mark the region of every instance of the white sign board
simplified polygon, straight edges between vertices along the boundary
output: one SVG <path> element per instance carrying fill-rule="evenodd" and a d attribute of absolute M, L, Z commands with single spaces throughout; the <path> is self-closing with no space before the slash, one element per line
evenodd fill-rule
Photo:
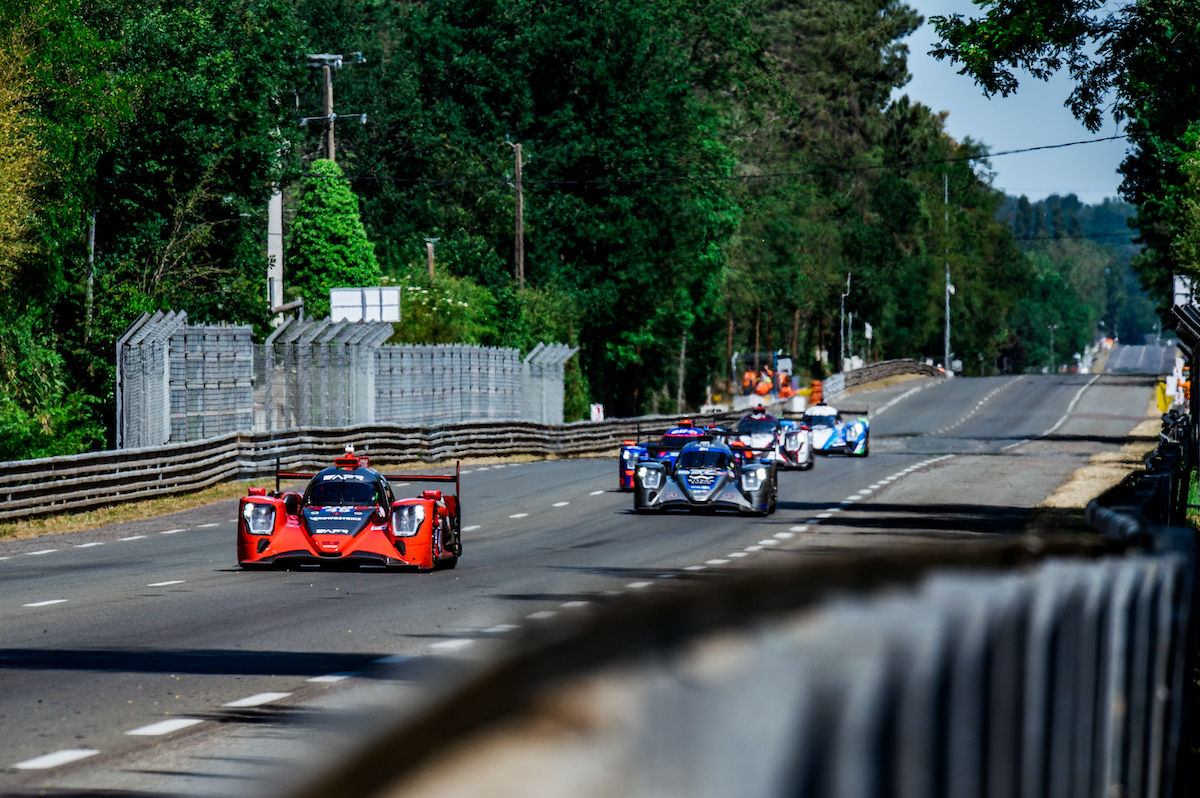
<path fill-rule="evenodd" d="M 366 287 L 364 288 L 330 288 L 331 319 L 335 322 L 344 321 L 358 322 L 367 321 L 400 322 L 400 287 Z"/>

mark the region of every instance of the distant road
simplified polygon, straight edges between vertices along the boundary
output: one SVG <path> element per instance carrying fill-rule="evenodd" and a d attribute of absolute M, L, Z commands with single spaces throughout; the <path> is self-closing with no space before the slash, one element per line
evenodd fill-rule
<path fill-rule="evenodd" d="M 1110 353 L 1101 372 L 1108 374 L 1129 374 L 1162 375 L 1170 374 L 1173 369 L 1177 350 L 1174 344 L 1160 345 L 1125 345 L 1117 344 Z"/>

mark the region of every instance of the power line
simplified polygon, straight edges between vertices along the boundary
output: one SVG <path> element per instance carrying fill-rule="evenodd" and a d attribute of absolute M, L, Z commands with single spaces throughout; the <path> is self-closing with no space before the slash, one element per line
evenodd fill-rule
<path fill-rule="evenodd" d="M 522 178 L 525 184 L 554 186 L 619 184 L 624 185 L 642 185 L 680 183 L 709 183 L 752 182 L 798 178 L 823 173 L 838 172 L 846 174 L 874 171 L 913 169 L 919 167 L 987 160 L 993 158 L 1127 139 L 1127 135 L 1122 134 L 1107 137 L 944 158 L 888 164 L 854 166 L 824 165 L 796 171 L 764 173 L 753 175 L 663 176 L 579 178 Z M 347 175 L 347 179 L 359 182 L 382 182 L 399 184 L 452 185 L 506 185 L 506 181 L 499 178 L 469 177 L 395 177 L 375 175 Z"/>

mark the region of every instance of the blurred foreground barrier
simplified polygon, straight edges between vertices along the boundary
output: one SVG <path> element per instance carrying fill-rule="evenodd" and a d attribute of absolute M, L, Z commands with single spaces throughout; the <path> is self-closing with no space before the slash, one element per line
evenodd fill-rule
<path fill-rule="evenodd" d="M 1186 451 L 1173 460 L 1172 445 L 1190 439 L 1186 423 L 1172 417 L 1147 471 L 1106 494 L 1088 510 L 1103 534 L 1068 533 L 798 559 L 792 567 L 701 577 L 682 572 L 653 590 L 529 633 L 464 681 L 442 687 L 430 702 L 325 771 L 307 777 L 290 797 L 400 795 L 744 796 L 812 796 L 822 798 L 965 796 L 1040 798 L 1189 795 L 1194 783 L 1180 772 L 1185 723 L 1190 714 L 1196 555 L 1193 531 L 1163 525 L 1179 495 L 1163 474 L 1188 466 Z"/>
<path fill-rule="evenodd" d="M 114 503 L 181 494 L 233 479 L 273 476 L 278 458 L 285 469 L 326 465 L 350 443 L 378 464 L 394 465 L 472 457 L 566 456 L 617 451 L 623 440 L 639 434 L 659 434 L 675 424 L 679 416 L 653 416 L 597 422 L 585 421 L 562 425 L 545 425 L 526 422 L 481 422 L 433 427 L 404 427 L 393 425 L 363 425 L 338 428 L 306 428 L 260 433 L 237 433 L 188 443 L 0 463 L 0 521 L 10 521 L 88 509 Z M 694 417 L 697 423 L 720 424 L 735 422 L 740 412 Z"/>

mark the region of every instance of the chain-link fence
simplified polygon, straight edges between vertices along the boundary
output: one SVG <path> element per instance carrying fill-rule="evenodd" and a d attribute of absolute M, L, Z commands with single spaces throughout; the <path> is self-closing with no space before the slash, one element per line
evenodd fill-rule
<path fill-rule="evenodd" d="M 305 427 L 339 427 L 375 423 L 433 426 L 472 421 L 503 420 L 563 424 L 563 366 L 576 350 L 560 344 L 539 344 L 523 361 L 517 349 L 455 345 L 382 345 L 392 334 L 391 323 L 288 319 L 261 344 L 254 344 L 249 326 L 188 326 L 185 312 L 144 314 L 117 343 L 118 448 L 143 447 L 208 438 L 236 431 L 257 432 Z"/>
<path fill-rule="evenodd" d="M 173 441 L 197 440 L 249 428 L 252 424 L 251 405 L 253 368 L 252 329 L 247 326 L 188 326 L 186 312 L 143 314 L 117 343 L 117 448 L 133 448 L 158 445 Z"/>

